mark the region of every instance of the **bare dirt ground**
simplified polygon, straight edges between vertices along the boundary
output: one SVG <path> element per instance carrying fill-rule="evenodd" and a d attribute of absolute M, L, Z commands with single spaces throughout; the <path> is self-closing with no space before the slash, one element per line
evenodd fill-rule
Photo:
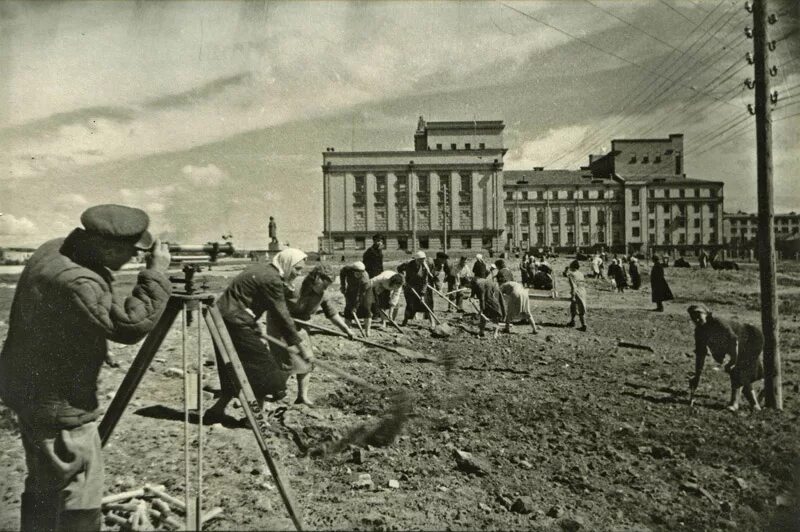
<path fill-rule="evenodd" d="M 407 341 L 390 331 L 378 332 L 373 339 L 389 343 L 396 341 L 430 356 L 453 358 L 453 370 L 329 336 L 312 336 L 321 357 L 387 390 L 381 394 L 362 390 L 318 369 L 312 377 L 314 408 L 292 406 L 294 379 L 286 399 L 269 407 L 289 406 L 271 419 L 277 434 L 268 442 L 292 487 L 307 528 L 379 530 L 433 529 L 640 530 L 797 530 L 800 396 L 800 265 L 780 264 L 781 330 L 785 411 L 726 411 L 728 376 L 708 358 L 696 407 L 687 406 L 688 379 L 693 369 L 693 328 L 684 309 L 693 301 L 706 302 L 717 315 L 759 324 L 758 274 L 753 265 L 736 272 L 667 268 L 667 277 L 677 298 L 663 314 L 652 312 L 646 264 L 643 290 L 615 294 L 604 280 L 589 280 L 589 332 L 566 328 L 569 302 L 536 298 L 532 302 L 540 333 L 534 337 L 526 326 L 516 326 L 511 334 L 479 339 L 460 329 L 447 339 L 433 339 L 421 316 L 408 331 Z M 178 498 L 183 492 L 182 378 L 169 368 L 181 368 L 181 331 L 175 326 L 106 448 L 106 493 L 116 493 L 151 482 L 165 485 Z M 205 429 L 204 506 L 223 506 L 224 514 L 207 525 L 208 530 L 293 528 L 249 429 L 214 425 Z M 25 472 L 24 455 L 11 413 L 0 405 L 0 529 L 17 529 L 20 498 Z M 355 427 L 375 422 L 389 409 L 394 392 L 405 391 L 413 398 L 412 416 L 392 445 L 324 454 L 303 452 L 338 440 Z M 139 346 L 111 348 L 121 367 L 103 369 L 99 395 L 107 406 Z M 0 336 L 4 338 L 15 276 L 0 278 Z M 220 290 L 235 270 L 205 273 L 213 290 Z M 436 312 L 454 324 L 461 319 L 437 300 Z M 620 340 L 651 346 L 654 352 L 618 347 Z M 456 450 L 472 453 L 474 463 L 458 464 Z M 187 332 L 187 349 L 196 349 L 196 326 Z M 356 488 L 358 475 L 365 473 L 373 481 Z M 207 380 L 216 385 L 216 369 L 206 367 Z M 568 261 L 556 259 L 553 270 L 560 273 Z M 566 295 L 566 282 L 558 279 L 560 295 Z M 204 347 L 210 349 L 208 333 L 202 330 Z M 129 286 L 133 276 L 123 275 L 120 280 Z M 240 418 L 243 412 L 230 407 L 229 413 Z M 471 315 L 463 322 L 475 328 Z M 313 321 L 327 324 L 320 314 Z"/>

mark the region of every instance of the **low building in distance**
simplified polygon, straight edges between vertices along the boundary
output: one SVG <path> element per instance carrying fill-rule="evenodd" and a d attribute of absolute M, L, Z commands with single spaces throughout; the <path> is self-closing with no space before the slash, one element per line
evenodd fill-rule
<path fill-rule="evenodd" d="M 754 259 L 758 251 L 758 215 L 754 213 L 739 212 L 724 214 L 724 235 L 726 248 L 733 257 Z M 781 258 L 797 258 L 800 236 L 800 214 L 793 212 L 774 215 L 774 233 L 776 241 L 776 248 Z"/>
<path fill-rule="evenodd" d="M 606 250 L 621 253 L 645 253 L 696 254 L 703 248 L 712 252 L 723 245 L 723 182 L 687 178 L 683 168 L 683 135 L 675 134 L 665 139 L 617 139 L 611 141 L 611 149 L 607 154 L 589 156 L 589 164 L 578 170 L 549 170 L 539 167 L 529 171 L 505 171 L 506 236 L 508 249 L 547 249 L 559 252 Z"/>

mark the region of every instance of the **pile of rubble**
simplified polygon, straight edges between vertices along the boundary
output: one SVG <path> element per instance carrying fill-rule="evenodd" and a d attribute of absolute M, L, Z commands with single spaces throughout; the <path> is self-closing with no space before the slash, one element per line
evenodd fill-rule
<path fill-rule="evenodd" d="M 181 530 L 186 529 L 186 506 L 185 502 L 167 494 L 163 485 L 155 485 L 147 484 L 140 488 L 104 497 L 102 501 L 102 508 L 105 524 L 113 529 L 128 531 Z M 201 525 L 222 514 L 222 508 L 214 507 L 202 516 Z"/>

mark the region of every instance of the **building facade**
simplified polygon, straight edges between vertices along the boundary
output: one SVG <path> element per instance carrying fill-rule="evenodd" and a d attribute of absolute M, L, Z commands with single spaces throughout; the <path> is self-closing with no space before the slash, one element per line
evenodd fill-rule
<path fill-rule="evenodd" d="M 612 139 L 611 151 L 602 155 L 590 155 L 589 164 L 577 171 L 565 170 L 546 170 L 538 166 L 530 171 L 505 171 L 506 248 L 522 249 L 539 248 L 565 252 L 602 249 L 623 253 L 641 253 L 696 254 L 703 248 L 712 251 L 723 246 L 723 182 L 687 178 L 683 170 L 683 135 L 671 135 L 666 139 Z"/>
<path fill-rule="evenodd" d="M 724 213 L 724 219 L 726 248 L 733 257 L 753 259 L 758 250 L 758 215 L 754 213 L 747 213 L 739 211 L 735 213 Z M 785 258 L 794 258 L 796 254 L 788 251 L 793 251 L 795 246 L 790 246 L 785 250 L 781 243 L 790 240 L 796 240 L 800 234 L 800 214 L 793 212 L 774 215 L 774 233 L 778 252 Z"/>
<path fill-rule="evenodd" d="M 319 240 L 320 251 L 336 254 L 363 250 L 370 245 L 373 233 L 385 235 L 387 251 L 414 251 L 418 249 L 478 250 L 502 248 L 505 215 L 502 198 L 503 180 L 503 129 L 503 121 L 426 122 L 421 116 L 414 138 L 414 151 L 337 152 L 330 149 L 323 153 L 324 220 L 322 236 Z"/>

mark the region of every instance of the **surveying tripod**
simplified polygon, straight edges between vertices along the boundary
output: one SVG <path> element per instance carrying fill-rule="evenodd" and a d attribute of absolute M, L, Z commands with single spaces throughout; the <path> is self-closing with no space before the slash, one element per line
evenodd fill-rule
<path fill-rule="evenodd" d="M 203 525 L 202 504 L 203 399 L 202 395 L 203 361 L 201 346 L 200 321 L 198 321 L 198 373 L 192 378 L 187 370 L 186 341 L 187 316 L 200 308 L 214 346 L 218 352 L 229 377 L 237 391 L 238 398 L 264 458 L 290 517 L 298 531 L 303 529 L 301 517 L 296 511 L 293 496 L 288 485 L 283 482 L 280 471 L 269 450 L 267 443 L 269 426 L 251 387 L 220 312 L 214 303 L 214 295 L 206 292 L 195 293 L 188 274 L 184 293 L 173 293 L 157 323 L 145 339 L 99 425 L 99 431 L 102 443 L 106 444 L 178 315 L 182 315 L 182 339 L 184 370 L 184 400 L 186 491 L 186 530 L 201 530 Z M 197 494 L 192 501 L 189 496 L 189 412 L 196 408 L 198 415 L 197 483 Z"/>

